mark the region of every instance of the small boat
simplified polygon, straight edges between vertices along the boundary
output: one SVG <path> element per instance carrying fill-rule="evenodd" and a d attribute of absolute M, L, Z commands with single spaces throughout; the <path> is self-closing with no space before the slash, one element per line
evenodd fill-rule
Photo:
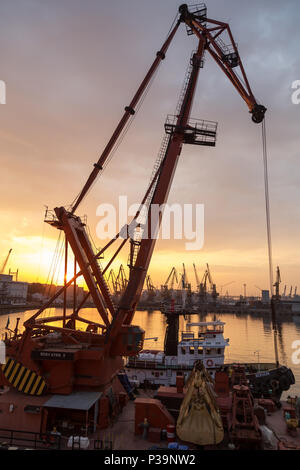
<path fill-rule="evenodd" d="M 164 351 L 144 349 L 136 356 L 129 357 L 126 364 L 126 372 L 131 383 L 138 387 L 156 388 L 160 386 L 176 386 L 176 374 L 180 373 L 187 380 L 193 369 L 195 362 L 201 360 L 210 376 L 214 378 L 216 371 L 224 370 L 230 372 L 235 363 L 225 363 L 225 348 L 229 346 L 229 338 L 224 339 L 224 329 L 225 323 L 219 320 L 206 322 L 188 323 L 187 328 L 198 327 L 198 332 L 188 331 L 181 332 L 181 340 L 178 342 L 178 317 L 169 315 L 167 319 L 167 327 L 164 345 Z M 280 364 L 277 368 L 275 363 L 243 363 L 252 395 L 258 398 L 267 398 L 271 396 L 279 403 L 282 392 L 288 390 L 295 382 L 293 372 L 288 368 Z"/>
<path fill-rule="evenodd" d="M 176 385 L 176 376 L 179 371 L 184 375 L 186 380 L 194 366 L 195 361 L 201 359 L 204 365 L 213 378 L 215 371 L 224 365 L 224 353 L 225 349 L 229 344 L 229 339 L 224 339 L 223 335 L 225 322 L 218 321 L 194 323 L 187 324 L 188 327 L 193 326 L 198 326 L 199 330 L 197 335 L 191 331 L 186 331 L 181 333 L 181 342 L 175 341 L 177 332 L 176 321 L 169 321 L 165 338 L 165 346 L 164 351 L 156 350 L 143 350 L 135 357 L 128 358 L 126 369 L 128 377 L 132 380 L 136 380 L 141 384 L 144 382 L 156 386 L 162 385 L 171 386 Z"/>

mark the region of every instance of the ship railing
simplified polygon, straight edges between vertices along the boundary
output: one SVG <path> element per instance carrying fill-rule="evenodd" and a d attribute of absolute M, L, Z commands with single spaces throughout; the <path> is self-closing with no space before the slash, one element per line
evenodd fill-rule
<path fill-rule="evenodd" d="M 244 363 L 234 362 L 229 364 L 227 363 L 224 364 L 225 367 L 235 366 L 236 365 L 240 365 L 244 367 L 248 373 L 252 371 L 254 372 L 252 373 L 269 371 L 273 369 L 276 369 L 276 363 L 254 363 L 256 362 L 250 363 Z"/>
<path fill-rule="evenodd" d="M 167 370 L 165 369 L 182 370 L 188 369 L 190 368 L 188 364 L 163 364 L 158 362 L 152 361 L 147 361 L 130 359 L 127 364 L 127 367 L 141 368 L 148 369 L 152 369 Z"/>
<path fill-rule="evenodd" d="M 0 450 L 9 446 L 13 446 L 17 447 L 37 449 L 41 450 L 50 449 L 61 450 L 61 436 L 47 432 L 42 434 L 40 433 L 26 431 L 14 430 L 4 428 L 0 428 Z"/>

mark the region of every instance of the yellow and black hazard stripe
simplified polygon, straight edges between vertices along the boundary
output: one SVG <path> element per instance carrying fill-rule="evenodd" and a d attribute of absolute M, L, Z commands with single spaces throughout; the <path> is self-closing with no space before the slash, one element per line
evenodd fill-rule
<path fill-rule="evenodd" d="M 35 372 L 27 368 L 12 358 L 6 358 L 6 364 L 2 364 L 2 370 L 4 375 L 10 384 L 19 391 L 31 395 L 41 395 L 45 391 L 46 387 L 46 383 L 42 376 L 39 375 Z"/>

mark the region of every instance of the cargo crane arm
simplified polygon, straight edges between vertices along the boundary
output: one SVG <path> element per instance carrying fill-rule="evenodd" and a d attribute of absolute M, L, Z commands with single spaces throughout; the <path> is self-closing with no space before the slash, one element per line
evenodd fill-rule
<path fill-rule="evenodd" d="M 46 222 L 65 232 L 66 250 L 69 243 L 80 269 L 69 282 L 65 280 L 64 291 L 79 275 L 83 275 L 91 296 L 102 320 L 101 325 L 105 346 L 102 353 L 113 356 L 133 354 L 139 349 L 139 344 L 129 351 L 125 338 L 130 336 L 135 329 L 130 327 L 143 287 L 154 248 L 158 231 L 161 223 L 161 217 L 155 218 L 149 210 L 143 227 L 152 236 L 135 239 L 135 235 L 126 237 L 131 242 L 130 276 L 117 308 L 115 306 L 110 295 L 104 275 L 114 258 L 126 242 L 125 237 L 113 257 L 103 271 L 98 262 L 100 256 L 114 241 L 120 237 L 120 233 L 103 248 L 99 253 L 95 254 L 84 224 L 75 213 L 79 205 L 91 187 L 100 171 L 102 171 L 130 119 L 134 114 L 137 106 L 144 95 L 159 64 L 163 59 L 180 23 L 184 22 L 198 38 L 197 48 L 191 59 L 189 72 L 174 121 L 166 123 L 165 128 L 168 139 L 163 157 L 157 169 L 145 196 L 144 200 L 149 200 L 149 206 L 163 207 L 167 200 L 183 144 L 214 145 L 215 140 L 207 142 L 207 137 L 216 138 L 216 123 L 211 129 L 206 121 L 194 124 L 190 117 L 199 71 L 202 66 L 205 50 L 209 51 L 247 103 L 254 122 L 261 122 L 264 116 L 265 108 L 257 104 L 250 87 L 235 46 L 233 55 L 225 54 L 218 40 L 221 33 L 226 30 L 231 35 L 229 27 L 223 23 L 205 19 L 206 23 L 214 26 L 207 29 L 199 14 L 190 12 L 184 4 L 180 9 L 180 17 L 172 28 L 149 70 L 129 105 L 125 107 L 125 112 L 117 127 L 81 191 L 69 210 L 61 206 L 54 209 L 55 215 Z M 20 356 L 24 344 L 35 326 L 37 318 L 59 294 L 57 293 L 40 310 L 24 323 L 26 330 L 19 352 Z M 66 321 L 73 326 L 78 314 L 80 305 L 74 313 L 67 317 L 64 304 L 63 330 L 66 330 Z M 240 66 L 245 84 L 244 86 L 232 69 L 235 67 L 237 61 Z M 39 320 L 44 325 L 51 320 L 49 318 Z M 136 332 L 136 338 L 142 338 L 141 332 Z"/>
<path fill-rule="evenodd" d="M 174 266 L 173 271 L 173 273 L 171 281 L 171 285 L 170 286 L 172 291 L 174 288 L 175 280 L 177 284 L 178 282 L 178 278 L 176 269 Z"/>
<path fill-rule="evenodd" d="M 203 290 L 205 293 L 207 290 L 207 282 L 208 274 L 207 269 L 206 269 L 203 275 L 202 280 L 200 284 L 200 290 Z"/>
<path fill-rule="evenodd" d="M 281 281 L 280 269 L 277 265 L 276 276 L 276 281 L 273 285 L 274 288 L 275 286 L 275 298 L 277 299 L 281 298 L 280 297 L 279 289 Z"/>
<path fill-rule="evenodd" d="M 222 297 L 222 289 L 225 287 L 230 285 L 236 281 L 232 281 L 230 282 L 229 282 L 221 286 L 221 292 L 220 293 Z"/>
<path fill-rule="evenodd" d="M 189 286 L 186 270 L 185 265 L 183 262 L 183 266 L 182 283 L 182 288 L 185 289 L 189 287 Z"/>
<path fill-rule="evenodd" d="M 118 290 L 118 284 L 117 279 L 116 277 L 113 269 L 111 269 L 108 276 L 107 281 L 108 286 L 110 281 L 111 281 L 112 286 L 114 294 L 117 294 Z"/>
<path fill-rule="evenodd" d="M 80 192 L 70 207 L 56 207 L 50 217 L 45 221 L 65 233 L 65 272 L 64 285 L 32 316 L 24 322 L 24 332 L 13 339 L 6 338 L 9 369 L 13 365 L 12 373 L 0 375 L 0 385 L 9 383 L 15 385 L 15 372 L 29 368 L 26 372 L 29 381 L 23 392 L 41 394 L 47 385 L 51 393 L 69 394 L 77 387 L 102 387 L 103 391 L 110 389 L 118 371 L 123 367 L 123 357 L 136 355 L 142 349 L 145 332 L 138 326 L 131 324 L 137 304 L 140 298 L 153 252 L 162 217 L 155 217 L 151 210 L 147 212 L 146 221 L 135 226 L 147 232 L 151 237 L 135 238 L 136 232 L 125 237 L 119 233 L 96 254 L 84 222 L 75 213 L 125 133 L 130 120 L 145 95 L 159 64 L 165 57 L 166 52 L 180 24 L 185 23 L 191 32 L 198 37 L 197 51 L 193 53 L 174 119 L 165 123 L 166 138 L 164 150 L 150 185 L 143 200 L 147 202 L 147 207 L 163 207 L 167 201 L 183 144 L 215 145 L 217 124 L 206 121 L 195 122 L 190 116 L 200 68 L 203 64 L 204 52 L 209 52 L 230 80 L 248 106 L 254 122 L 262 122 L 266 108 L 257 103 L 252 93 L 228 25 L 202 17 L 201 13 L 189 11 L 186 5 L 181 5 L 179 18 L 172 27 L 168 36 L 132 100 L 125 108 L 123 116 Z M 127 240 L 131 242 L 129 282 L 124 282 L 124 291 L 117 307 L 113 300 L 104 275 Z M 67 369 L 71 374 L 63 378 L 55 363 L 44 356 L 44 347 L 50 332 L 59 332 L 59 345 L 74 344 L 77 349 Z M 82 275 L 89 291 L 78 306 L 74 294 L 74 308 L 72 312 L 67 311 L 66 296 L 67 288 L 73 283 L 76 294 L 76 279 Z M 99 322 L 79 316 L 79 312 L 89 295 L 92 299 L 100 317 Z M 98 261 L 102 254 L 114 241 L 124 239 L 104 270 Z M 51 316 L 41 316 L 45 309 L 52 306 L 61 293 L 64 293 L 63 315 Z M 68 246 L 74 254 L 74 276 L 67 281 Z M 226 30 L 232 40 L 233 52 L 228 52 L 220 41 L 220 35 Z M 232 69 L 238 65 L 241 69 L 244 84 Z M 78 328 L 78 321 L 87 324 L 85 331 Z M 139 210 L 132 222 L 136 222 Z"/>
<path fill-rule="evenodd" d="M 149 274 L 146 279 L 146 283 L 148 292 L 153 292 L 155 291 L 155 287 L 152 282 L 152 280 Z"/>
<path fill-rule="evenodd" d="M 189 34 L 195 34 L 199 39 L 202 38 L 206 44 L 205 48 L 210 54 L 229 79 L 240 95 L 246 103 L 252 116 L 253 123 L 259 123 L 263 121 L 266 108 L 262 105 L 258 103 L 253 94 L 248 80 L 235 42 L 228 24 L 223 22 L 217 21 L 206 17 L 206 6 L 194 12 L 189 11 L 187 4 L 183 4 L 178 8 L 181 15 L 181 21 L 185 23 Z M 229 46 L 221 39 L 221 33 L 227 33 L 229 40 Z M 232 68 L 239 67 L 242 75 L 242 81 Z"/>
<path fill-rule="evenodd" d="M 207 263 L 207 269 L 206 273 L 207 271 L 207 276 L 209 283 L 212 289 L 213 283 L 213 282 L 210 271 L 209 266 Z"/>
<path fill-rule="evenodd" d="M 1 268 L 0 269 L 0 274 L 3 274 L 6 268 L 10 255 L 12 251 L 12 249 L 10 249 L 3 263 Z"/>
<path fill-rule="evenodd" d="M 117 282 L 118 282 L 120 287 L 120 291 L 124 291 L 126 287 L 128 282 L 124 268 L 122 264 L 121 263 L 117 277 Z"/>
<path fill-rule="evenodd" d="M 188 133 L 197 131 L 190 124 L 190 114 L 200 68 L 202 67 L 204 54 L 206 50 L 210 53 L 246 103 L 252 116 L 253 122 L 258 123 L 263 121 L 266 109 L 263 105 L 258 104 L 252 92 L 241 60 L 230 29 L 228 24 L 206 18 L 206 8 L 204 18 L 199 12 L 193 13 L 189 11 L 187 5 L 183 4 L 179 9 L 180 15 L 180 21 L 186 24 L 189 32 L 196 35 L 199 41 L 197 50 L 191 59 L 192 70 L 185 88 L 185 92 L 176 117 L 176 122 L 168 126 L 165 126 L 166 132 L 170 133 L 170 137 L 164 158 L 162 162 L 150 204 L 156 204 L 160 206 L 166 203 L 183 143 L 196 143 L 196 139 L 188 140 Z M 120 302 L 118 310 L 108 331 L 107 341 L 113 340 L 122 324 L 130 324 L 132 320 L 137 303 L 141 293 L 147 271 L 156 241 L 155 238 L 139 239 L 133 242 L 132 268 L 127 288 Z M 148 228 L 148 233 L 157 233 L 160 225 L 160 220 L 153 231 L 151 216 L 149 212 L 145 224 Z M 229 34 L 232 50 L 223 46 L 220 36 L 225 31 Z M 214 295 L 217 296 L 216 287 L 213 283 L 208 269 L 207 275 Z M 242 81 L 233 70 L 237 65 L 240 69 L 242 74 Z"/>
<path fill-rule="evenodd" d="M 72 206 L 72 213 L 74 213 L 96 179 L 98 175 L 103 169 L 107 161 L 130 118 L 135 114 L 135 110 L 160 63 L 165 57 L 165 55 L 176 33 L 180 23 L 185 23 L 188 29 L 188 34 L 195 34 L 203 44 L 204 47 L 210 54 L 227 76 L 240 95 L 246 103 L 252 116 L 253 122 L 258 123 L 263 121 L 266 108 L 262 105 L 257 103 L 251 89 L 240 57 L 230 29 L 229 24 L 206 18 L 206 6 L 204 9 L 194 13 L 188 10 L 188 5 L 184 4 L 179 7 L 180 17 L 171 30 L 165 42 L 162 47 L 157 53 L 154 61 L 131 101 L 129 105 L 124 108 L 125 112 L 99 159 L 96 163 L 83 188 L 75 200 Z M 223 32 L 228 32 L 230 46 L 224 44 L 220 37 Z M 242 76 L 243 82 L 232 69 L 239 66 Z"/>
<path fill-rule="evenodd" d="M 283 297 L 287 296 L 286 295 L 286 292 L 287 286 L 286 285 L 284 286 Z"/>
<path fill-rule="evenodd" d="M 120 137 L 130 118 L 135 114 L 137 106 L 144 94 L 154 74 L 162 60 L 164 60 L 169 46 L 181 22 L 177 21 L 160 50 L 156 53 L 156 57 L 154 61 L 131 101 L 129 105 L 124 108 L 124 113 L 122 117 L 110 139 L 97 162 L 94 164 L 94 168 L 88 178 L 83 188 L 74 202 L 72 209 L 72 213 L 74 213 L 85 196 L 96 179 L 100 171 L 102 171 L 106 162 L 116 145 Z"/>
<path fill-rule="evenodd" d="M 175 267 L 173 267 L 170 273 L 167 278 L 167 279 L 164 284 L 164 286 L 166 286 L 167 288 L 170 278 L 171 280 L 171 277 L 173 274 Z"/>
<path fill-rule="evenodd" d="M 195 273 L 196 285 L 197 289 L 199 289 L 200 283 L 196 267 L 195 263 L 193 263 L 194 273 Z"/>
<path fill-rule="evenodd" d="M 177 272 L 175 267 L 172 267 L 172 269 L 163 287 L 166 289 L 167 289 L 170 281 L 171 279 L 171 283 L 170 286 L 171 290 L 173 290 L 175 281 L 175 279 L 178 284 L 178 279 Z"/>

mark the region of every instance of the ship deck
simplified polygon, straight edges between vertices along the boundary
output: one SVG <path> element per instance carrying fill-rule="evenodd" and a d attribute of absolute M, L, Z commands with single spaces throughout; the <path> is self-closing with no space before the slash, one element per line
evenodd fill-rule
<path fill-rule="evenodd" d="M 286 423 L 284 417 L 284 410 L 285 406 L 289 406 L 286 401 L 281 402 L 283 406 L 282 409 L 278 409 L 274 412 L 268 415 L 266 421 L 266 426 L 273 431 L 274 434 L 278 441 L 283 443 L 287 448 L 294 449 L 300 449 L 300 429 L 298 426 L 294 431 L 294 435 L 292 435 L 288 432 Z"/>
<path fill-rule="evenodd" d="M 137 450 L 142 451 L 149 450 L 155 446 L 160 449 L 168 449 L 168 444 L 167 440 L 163 440 L 158 443 L 153 443 L 139 435 L 135 435 L 135 402 L 129 400 L 119 415 L 111 420 L 109 427 L 105 429 L 98 429 L 95 433 L 89 434 L 89 449 L 126 450 Z M 300 449 L 300 428 L 296 428 L 292 434 L 288 431 L 286 422 L 284 418 L 284 413 L 288 410 L 290 405 L 286 402 L 282 401 L 282 408 L 266 415 L 266 425 L 275 435 L 277 448 L 280 444 L 283 449 Z M 16 445 L 22 448 L 32 448 L 29 443 L 24 442 L 12 443 L 9 438 L 9 432 L 6 436 L 1 433 L 0 449 L 6 441 L 8 446 L 12 446 Z M 208 446 L 208 450 L 220 450 L 228 448 L 228 436 L 225 432 L 225 438 L 223 442 L 217 446 Z M 61 435 L 60 449 L 65 450 L 67 449 L 72 450 L 77 449 L 76 444 L 73 449 L 68 446 L 69 437 Z M 139 390 L 138 398 L 154 398 L 154 390 L 144 390 Z M 46 398 L 39 397 L 38 403 L 34 398 L 35 405 L 40 404 L 41 406 Z M 197 446 L 193 444 L 186 443 L 190 450 L 197 450 Z M 9 401 L 9 394 L 7 394 L 7 404 Z M 49 450 L 49 446 L 45 446 L 45 450 Z M 2 399 L 5 399 L 5 393 Z M 177 442 L 181 443 L 177 438 Z"/>
<path fill-rule="evenodd" d="M 91 439 L 100 439 L 104 444 L 107 442 L 112 442 L 112 446 L 114 450 L 148 450 L 154 444 L 145 439 L 140 435 L 135 435 L 134 431 L 135 417 L 135 405 L 134 401 L 128 401 L 121 413 L 109 428 L 97 432 L 91 436 Z M 153 398 L 154 392 L 141 390 L 139 396 L 142 397 Z M 160 448 L 167 448 L 168 445 L 167 441 L 162 441 L 158 444 Z"/>
<path fill-rule="evenodd" d="M 129 401 L 114 423 L 107 429 L 98 432 L 91 436 L 91 439 L 100 439 L 104 442 L 111 441 L 114 450 L 149 450 L 153 445 L 157 446 L 161 449 L 168 449 L 168 442 L 164 440 L 157 444 L 153 444 L 139 435 L 134 435 L 134 428 L 135 406 L 134 401 Z M 277 441 L 277 447 L 280 442 L 283 443 L 285 448 L 290 449 L 300 449 L 300 427 L 295 430 L 295 435 L 293 436 L 288 433 L 283 410 L 288 404 L 282 400 L 282 408 L 275 411 L 267 416 L 266 421 L 266 426 L 273 431 Z M 150 390 L 148 391 L 141 390 L 139 397 L 146 397 L 151 398 L 154 396 L 154 392 Z M 213 448 L 216 450 L 221 450 L 227 447 L 228 440 L 225 436 L 224 442 Z M 194 450 L 198 450 L 196 445 L 189 443 L 183 443 L 188 445 L 189 449 Z M 208 446 L 211 451 L 213 446 Z M 177 438 L 177 442 L 182 443 Z"/>

